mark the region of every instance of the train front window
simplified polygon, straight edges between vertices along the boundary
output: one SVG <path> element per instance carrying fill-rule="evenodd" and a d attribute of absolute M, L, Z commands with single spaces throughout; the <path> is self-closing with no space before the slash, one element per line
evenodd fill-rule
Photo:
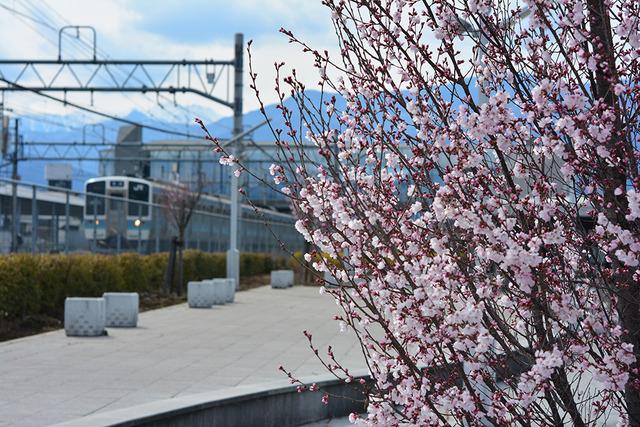
<path fill-rule="evenodd" d="M 128 214 L 129 216 L 144 217 L 148 216 L 149 212 L 149 208 L 148 204 L 149 200 L 149 185 L 147 184 L 135 182 L 129 182 L 128 195 L 129 193 L 129 201 Z"/>
<path fill-rule="evenodd" d="M 109 211 L 115 213 L 123 210 L 124 201 L 119 199 L 123 199 L 123 193 L 119 192 L 111 192 L 110 195 L 111 199 L 109 201 Z"/>
<path fill-rule="evenodd" d="M 88 183 L 86 187 L 86 211 L 87 215 L 105 215 L 105 182 L 103 181 L 96 182 Z"/>

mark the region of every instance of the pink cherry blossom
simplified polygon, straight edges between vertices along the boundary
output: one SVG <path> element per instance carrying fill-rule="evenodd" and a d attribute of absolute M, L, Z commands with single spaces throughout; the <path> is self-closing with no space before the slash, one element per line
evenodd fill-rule
<path fill-rule="evenodd" d="M 322 101 L 308 95 L 305 84 L 278 65 L 277 93 L 285 128 L 274 132 L 279 159 L 269 170 L 273 184 L 284 184 L 298 219 L 296 228 L 310 245 L 303 262 L 322 284 L 325 272 L 341 284 L 320 290 L 333 296 L 343 312 L 334 319 L 358 340 L 374 383 L 367 390 L 367 414 L 350 420 L 375 425 L 573 425 L 640 425 L 640 196 L 639 155 L 640 67 L 640 6 L 636 0 L 526 0 L 521 4 L 502 0 L 416 1 L 323 0 L 331 15 L 341 50 L 323 53 L 283 30 L 319 70 Z M 352 378 L 331 350 L 321 352 L 308 336 L 309 344 L 330 372 L 344 379 Z M 256 72 L 250 70 L 253 87 L 258 87 Z"/>

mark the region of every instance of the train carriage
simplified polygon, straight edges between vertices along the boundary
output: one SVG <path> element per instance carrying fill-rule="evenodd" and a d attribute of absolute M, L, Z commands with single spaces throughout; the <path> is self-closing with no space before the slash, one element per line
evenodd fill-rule
<path fill-rule="evenodd" d="M 169 249 L 171 237 L 176 234 L 166 217 L 160 198 L 163 193 L 173 183 L 156 181 L 124 176 L 106 176 L 87 180 L 85 184 L 86 199 L 84 217 L 84 229 L 86 238 L 96 250 L 102 249 L 112 251 L 114 248 L 136 250 L 144 252 L 163 251 Z M 294 227 L 295 220 L 291 215 L 264 208 L 255 208 L 247 204 L 241 204 L 240 234 L 241 238 L 240 249 L 246 251 L 277 252 L 281 250 L 279 242 L 273 236 L 265 224 L 265 220 L 272 225 L 273 230 L 279 230 L 278 238 L 291 250 L 301 250 L 302 240 Z M 186 247 L 213 251 L 219 251 L 228 249 L 230 200 L 216 195 L 203 194 L 187 231 L 186 240 Z"/>

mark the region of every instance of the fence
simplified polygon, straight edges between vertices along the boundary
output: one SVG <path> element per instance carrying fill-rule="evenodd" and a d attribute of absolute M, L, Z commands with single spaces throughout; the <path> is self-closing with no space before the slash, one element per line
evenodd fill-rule
<path fill-rule="evenodd" d="M 167 251 L 176 232 L 175 228 L 166 213 L 166 208 L 156 202 L 140 203 L 111 196 L 92 194 L 88 197 L 91 202 L 104 207 L 99 216 L 97 209 L 85 209 L 86 193 L 0 178 L 0 253 L 17 252 L 45 253 L 90 251 L 104 253 L 117 253 L 125 251 L 144 253 Z M 258 215 L 251 207 L 243 206 L 239 226 L 239 247 L 241 251 L 282 254 L 281 241 L 287 249 L 294 251 L 302 249 L 303 241 L 295 229 L 293 216 L 264 209 Z M 204 204 L 198 206 L 185 233 L 185 248 L 216 252 L 228 250 L 230 221 L 228 209 L 223 204 L 219 207 Z M 147 209 L 138 207 L 137 213 L 148 209 L 148 215 L 138 217 L 131 215 L 130 205 L 148 205 Z"/>

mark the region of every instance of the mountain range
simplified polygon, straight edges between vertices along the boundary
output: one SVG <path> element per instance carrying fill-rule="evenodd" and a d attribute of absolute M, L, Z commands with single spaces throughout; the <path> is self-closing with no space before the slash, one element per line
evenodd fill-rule
<path fill-rule="evenodd" d="M 20 130 L 25 146 L 23 156 L 27 158 L 37 156 L 56 157 L 65 150 L 66 146 L 59 146 L 58 153 L 51 151 L 45 152 L 43 147 L 30 147 L 28 143 L 39 142 L 115 142 L 119 127 L 127 124 L 111 119 L 85 124 L 87 120 L 86 114 L 71 113 L 65 116 L 41 114 L 21 116 Z M 199 107 L 189 107 L 195 116 L 186 124 L 187 114 L 182 111 L 180 115 L 185 117 L 185 122 L 181 123 L 159 120 L 158 116 L 135 110 L 123 118 L 126 120 L 190 135 L 196 140 L 203 137 L 203 132 L 194 121 L 196 117 L 202 117 L 212 135 L 223 140 L 231 137 L 233 125 L 233 116 L 224 117 L 208 122 L 204 117 L 211 117 L 212 113 L 208 109 Z M 71 164 L 73 172 L 73 188 L 81 191 L 85 180 L 98 174 L 98 162 L 94 160 L 63 160 L 57 161 L 53 160 L 23 160 L 19 162 L 19 174 L 23 182 L 46 184 L 44 172 L 46 164 L 59 162 Z M 186 140 L 184 136 L 167 134 L 156 130 L 145 128 L 143 132 L 143 144 L 161 140 Z M 285 123 L 281 111 L 275 103 L 265 107 L 265 113 L 271 120 L 271 125 L 275 128 L 285 128 Z M 250 129 L 265 120 L 262 113 L 257 109 L 244 113 L 243 121 L 244 129 Z M 263 126 L 251 134 L 254 141 L 272 141 L 274 138 L 268 126 Z M 318 106 L 322 100 L 328 100 L 333 94 L 325 93 L 323 99 L 320 91 L 305 91 L 312 104 Z M 298 123 L 300 119 L 294 100 L 286 97 L 283 104 L 292 111 L 292 122 Z M 10 170 L 6 165 L 2 170 L 2 176 L 10 177 Z M 90 157 L 97 158 L 97 150 L 87 151 Z M 345 104 L 338 97 L 337 108 L 341 109 Z"/>

